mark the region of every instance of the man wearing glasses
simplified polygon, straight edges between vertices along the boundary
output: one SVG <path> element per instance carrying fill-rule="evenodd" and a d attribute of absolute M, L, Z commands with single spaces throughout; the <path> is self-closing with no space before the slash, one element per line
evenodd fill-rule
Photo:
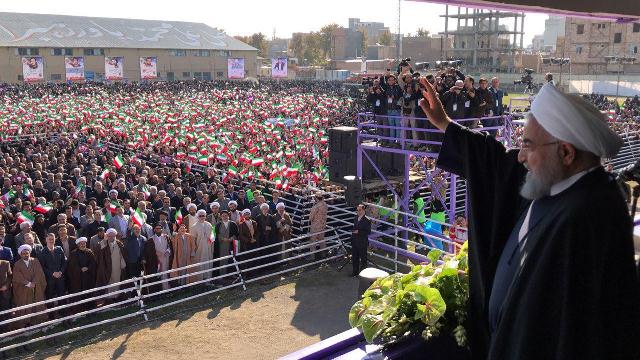
<path fill-rule="evenodd" d="M 578 97 L 563 94 L 552 85 L 545 85 L 534 100 L 525 126 L 521 150 L 508 150 L 491 136 L 468 130 L 448 118 L 432 85 L 422 78 L 420 82 L 424 88 L 421 106 L 432 123 L 446 133 L 437 166 L 466 178 L 468 187 L 470 300 L 468 336 L 473 359 L 570 359 L 639 358 L 639 284 L 635 272 L 631 220 L 624 200 L 615 181 L 600 165 L 601 159 L 614 157 L 623 143 L 620 137 L 610 130 L 603 115 L 593 106 Z"/>

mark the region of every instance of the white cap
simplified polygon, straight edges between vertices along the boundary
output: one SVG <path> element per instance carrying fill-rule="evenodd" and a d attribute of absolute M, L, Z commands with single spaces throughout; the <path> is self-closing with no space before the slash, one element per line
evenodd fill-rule
<path fill-rule="evenodd" d="M 244 209 L 242 212 L 243 215 L 251 215 L 251 210 L 249 209 Z"/>
<path fill-rule="evenodd" d="M 32 247 L 31 246 L 27 244 L 22 244 L 18 249 L 18 254 L 22 254 L 25 250 L 30 252 L 32 251 Z"/>
<path fill-rule="evenodd" d="M 110 194 L 115 193 L 117 196 L 118 192 L 116 189 L 112 189 L 109 191 L 109 195 L 112 195 Z"/>
<path fill-rule="evenodd" d="M 117 235 L 117 230 L 113 228 L 110 228 L 106 230 L 105 234 L 108 235 L 113 234 Z"/>
<path fill-rule="evenodd" d="M 263 203 L 260 205 L 260 209 L 269 208 L 269 205 L 267 203 Z"/>
<path fill-rule="evenodd" d="M 557 139 L 572 144 L 578 149 L 592 153 L 600 157 L 612 158 L 616 155 L 623 143 L 623 139 L 608 127 L 606 116 L 593 105 L 580 97 L 575 95 L 564 94 L 551 84 L 547 83 L 541 89 L 532 103 L 530 112 L 538 123 L 551 135 Z"/>
<path fill-rule="evenodd" d="M 21 230 L 27 227 L 27 226 L 31 226 L 31 224 L 30 223 L 25 221 L 26 222 L 22 222 L 20 225 L 20 228 Z"/>
<path fill-rule="evenodd" d="M 206 211 L 201 209 L 202 210 L 198 210 L 196 213 L 196 217 L 197 216 L 205 215 L 206 217 Z"/>
<path fill-rule="evenodd" d="M 232 200 L 230 201 L 229 201 L 228 205 L 231 206 L 229 205 L 233 205 L 237 206 L 238 205 L 236 201 Z"/>
<path fill-rule="evenodd" d="M 76 239 L 75 243 L 78 244 L 82 242 L 86 242 L 85 243 L 89 240 L 85 237 L 80 237 Z"/>
<path fill-rule="evenodd" d="M 276 209 L 284 209 L 285 207 L 284 203 L 280 202 L 276 205 Z"/>
<path fill-rule="evenodd" d="M 216 207 L 220 208 L 220 203 L 215 201 L 211 203 L 210 204 L 210 208 Z"/>
<path fill-rule="evenodd" d="M 191 208 L 197 209 L 197 206 L 195 204 L 191 203 L 187 205 L 187 210 L 189 210 L 190 212 Z"/>

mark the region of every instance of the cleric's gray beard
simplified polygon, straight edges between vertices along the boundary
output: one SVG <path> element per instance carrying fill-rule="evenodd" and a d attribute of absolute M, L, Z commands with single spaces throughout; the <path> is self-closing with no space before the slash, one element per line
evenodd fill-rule
<path fill-rule="evenodd" d="M 535 200 L 550 195 L 551 187 L 556 183 L 562 180 L 562 164 L 560 159 L 554 157 L 547 166 L 541 168 L 540 174 L 538 175 L 529 170 L 526 175 L 525 181 L 520 190 L 520 195 L 525 198 L 531 200 Z"/>

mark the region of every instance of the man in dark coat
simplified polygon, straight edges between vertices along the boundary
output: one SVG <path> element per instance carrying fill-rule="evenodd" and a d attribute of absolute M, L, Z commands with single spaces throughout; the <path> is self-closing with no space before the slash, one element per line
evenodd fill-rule
<path fill-rule="evenodd" d="M 76 240 L 77 248 L 72 251 L 68 260 L 67 271 L 69 293 L 75 293 L 80 292 L 94 288 L 96 283 L 96 279 L 97 263 L 95 255 L 92 250 L 87 247 L 88 241 L 86 237 L 81 237 Z M 84 310 L 90 308 L 90 303 L 84 303 L 84 306 L 79 306 L 78 310 Z M 73 299 L 76 301 L 90 297 L 88 293 Z"/>
<path fill-rule="evenodd" d="M 66 286 L 65 280 L 67 265 L 67 259 L 62 248 L 59 246 L 55 246 L 55 235 L 52 233 L 48 233 L 46 239 L 46 245 L 38 256 L 38 260 L 39 260 L 44 272 L 47 284 L 45 292 L 46 298 L 49 299 L 65 295 Z"/>
<path fill-rule="evenodd" d="M 269 205 L 263 202 L 260 206 L 260 214 L 255 218 L 258 228 L 257 248 L 262 248 L 276 243 L 277 239 L 277 225 L 273 217 L 269 213 Z M 258 252 L 260 256 L 274 253 L 277 249 L 274 245 Z M 258 262 L 264 263 L 270 263 L 276 260 L 274 257 L 267 257 Z"/>
<path fill-rule="evenodd" d="M 596 108 L 581 100 L 561 93 L 551 85 L 545 85 L 532 104 L 532 111 L 525 126 L 522 149 L 507 151 L 503 145 L 490 136 L 468 130 L 448 119 L 432 85 L 421 80 L 426 89 L 421 105 L 434 125 L 446 133 L 437 166 L 466 178 L 469 203 L 469 252 L 470 300 L 468 336 L 473 359 L 639 359 L 640 340 L 638 336 L 640 292 L 633 259 L 632 226 L 625 202 L 614 180 L 600 165 L 600 157 L 614 157 L 621 144 L 620 138 L 609 129 L 603 116 Z"/>
<path fill-rule="evenodd" d="M 351 243 L 352 247 L 352 276 L 358 276 L 361 270 L 367 267 L 367 259 L 368 237 L 371 232 L 371 223 L 365 214 L 365 206 L 361 204 L 356 208 L 357 215 L 355 219 L 352 234 L 352 239 Z"/>

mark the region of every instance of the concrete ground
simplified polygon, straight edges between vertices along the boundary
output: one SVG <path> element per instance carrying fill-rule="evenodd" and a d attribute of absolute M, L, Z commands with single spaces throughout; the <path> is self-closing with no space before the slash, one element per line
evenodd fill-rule
<path fill-rule="evenodd" d="M 266 285 L 252 284 L 247 291 L 235 291 L 231 296 L 218 300 L 214 303 L 206 299 L 195 304 L 179 305 L 168 314 L 141 324 L 135 324 L 116 329 L 88 340 L 81 340 L 56 350 L 49 349 L 46 353 L 32 354 L 31 358 L 66 359 L 264 359 L 274 359 L 349 329 L 348 311 L 356 299 L 358 283 L 357 278 L 349 278 L 350 268 L 337 273 L 334 266 L 326 266 Z"/>

